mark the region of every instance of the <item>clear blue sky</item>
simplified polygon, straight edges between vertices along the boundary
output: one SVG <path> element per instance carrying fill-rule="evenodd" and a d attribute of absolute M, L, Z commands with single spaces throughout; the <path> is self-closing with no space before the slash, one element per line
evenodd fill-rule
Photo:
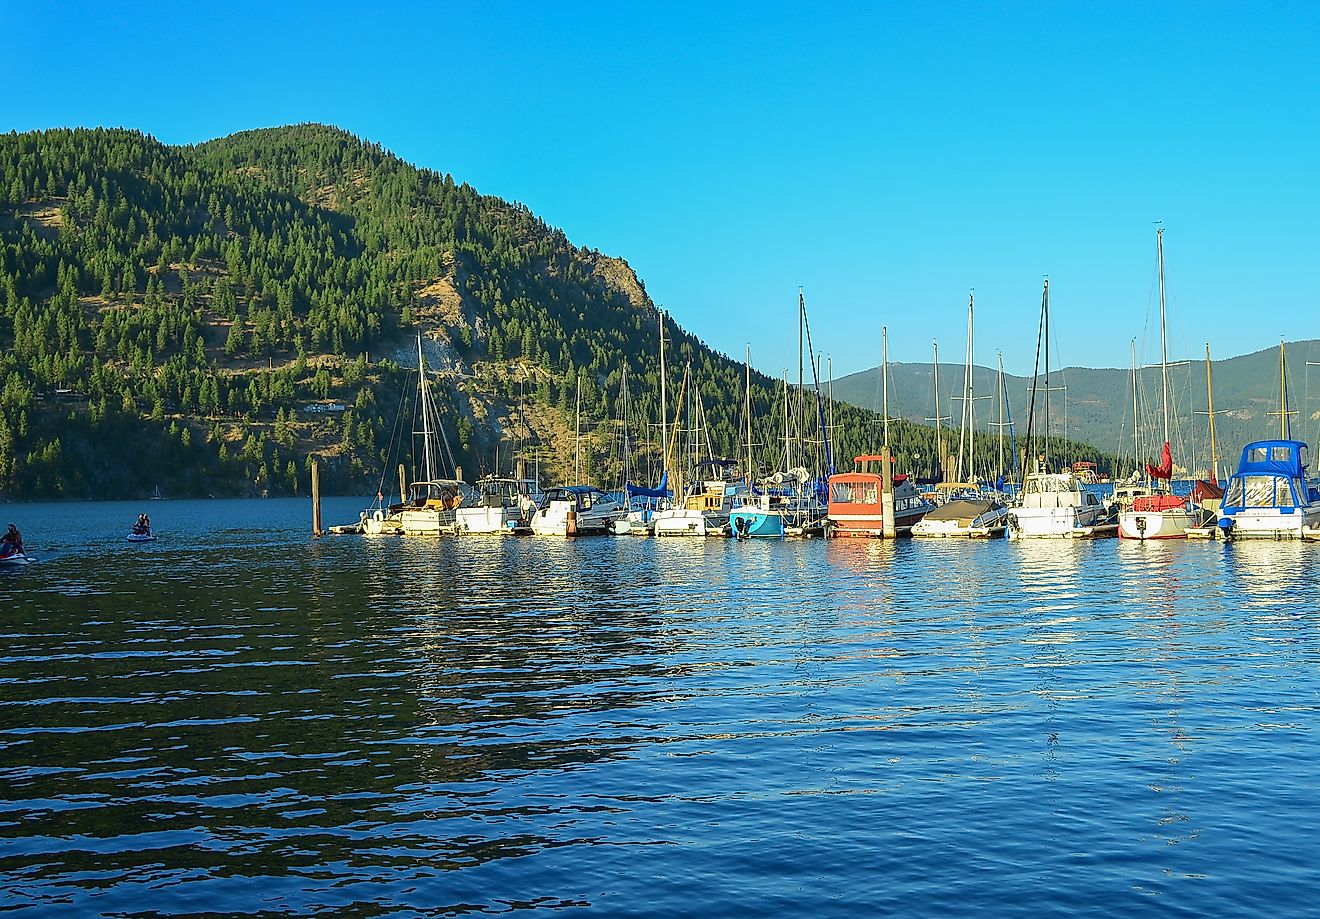
<path fill-rule="evenodd" d="M 1320 291 L 1320 123 L 1313 111 L 1320 89 L 1320 3 L 886 4 L 448 4 L 48 4 L 0 0 L 7 61 L 0 130 L 77 125 L 129 125 L 171 143 L 194 142 L 253 127 L 314 120 L 335 124 L 489 193 L 524 203 L 577 242 L 629 260 L 657 301 L 716 348 L 739 356 L 750 341 L 755 365 L 773 374 L 796 361 L 795 308 L 798 285 L 805 287 L 817 346 L 832 355 L 837 375 L 878 364 L 880 325 L 889 324 L 891 360 L 924 361 L 938 335 L 943 358 L 962 358 L 967 293 L 976 288 L 979 362 L 990 365 L 1001 348 L 1009 371 L 1031 371 L 1042 276 L 1050 275 L 1059 360 L 1070 365 L 1127 366 L 1130 337 L 1156 358 L 1154 221 L 1165 221 L 1172 351 L 1197 357 L 1207 339 L 1220 357 L 1314 336 Z"/>

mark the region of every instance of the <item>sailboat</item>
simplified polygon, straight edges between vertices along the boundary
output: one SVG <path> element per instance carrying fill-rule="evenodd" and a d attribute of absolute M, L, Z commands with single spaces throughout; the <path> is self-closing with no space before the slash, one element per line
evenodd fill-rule
<path fill-rule="evenodd" d="M 627 503 L 627 515 L 614 523 L 614 532 L 620 534 L 647 535 L 651 532 L 653 514 L 667 504 L 672 494 L 668 486 L 668 470 L 670 466 L 668 419 L 667 412 L 667 376 L 665 342 L 665 314 L 658 311 L 660 398 L 661 470 L 658 484 L 654 487 L 635 485 L 630 480 L 628 461 L 625 457 L 624 491 Z M 680 388 L 679 399 L 681 403 L 686 382 L 686 373 Z M 624 425 L 626 437 L 626 415 Z"/>
<path fill-rule="evenodd" d="M 1210 456 L 1206 477 L 1196 482 L 1191 490 L 1190 501 L 1200 518 L 1198 526 L 1187 528 L 1188 538 L 1217 538 L 1220 534 L 1217 522 L 1224 492 L 1220 484 L 1219 463 L 1215 433 L 1215 413 L 1213 397 L 1212 366 L 1209 342 L 1205 344 L 1206 356 L 1207 410 Z"/>
<path fill-rule="evenodd" d="M 709 439 L 705 434 L 705 415 L 699 391 L 694 385 L 689 394 L 691 427 L 688 431 L 688 445 L 691 464 L 686 477 L 689 481 L 685 488 L 674 489 L 683 496 L 673 507 L 656 511 L 652 518 L 652 531 L 655 536 L 704 536 L 726 534 L 731 513 L 738 499 L 748 493 L 746 479 L 736 475 L 737 460 L 713 456 Z"/>
<path fill-rule="evenodd" d="M 1286 379 L 1286 353 L 1282 340 L 1280 346 L 1280 439 L 1251 442 L 1243 450 L 1237 471 L 1230 477 L 1221 505 L 1218 525 L 1226 539 L 1260 538 L 1283 539 L 1303 538 L 1320 540 L 1320 490 L 1307 479 L 1307 444 L 1291 438 Z"/>
<path fill-rule="evenodd" d="M 913 537 L 962 538 L 990 538 L 1003 535 L 1007 525 L 1008 509 L 996 495 L 983 494 L 973 469 L 975 428 L 973 370 L 974 295 L 969 295 L 968 314 L 968 337 L 959 447 L 955 478 L 961 481 L 935 487 L 949 497 L 912 527 Z"/>
<path fill-rule="evenodd" d="M 581 385 L 579 376 L 575 414 L 575 434 L 574 485 L 548 488 L 530 521 L 531 530 L 535 535 L 571 537 L 610 533 L 616 521 L 627 516 L 627 508 L 612 495 L 595 486 L 581 484 Z"/>
<path fill-rule="evenodd" d="M 804 465 L 791 466 L 791 435 L 788 382 L 785 377 L 783 392 L 783 422 L 784 428 L 783 469 L 750 482 L 747 494 L 737 499 L 736 505 L 730 514 L 729 531 L 734 538 L 781 538 L 787 536 L 809 536 L 820 531 L 827 508 L 815 493 L 813 476 Z M 749 349 L 745 369 L 746 375 L 744 405 L 746 464 L 749 474 L 754 467 L 752 452 L 753 442 L 751 411 L 750 354 Z M 813 375 L 819 395 L 818 365 L 813 356 Z M 805 305 L 801 292 L 799 306 L 805 329 Z M 828 425 L 822 425 L 823 442 L 828 443 Z"/>
<path fill-rule="evenodd" d="M 1045 362 L 1044 388 L 1045 424 L 1044 448 L 1041 457 L 1033 459 L 1033 469 L 1025 475 L 1018 503 L 1010 509 L 1007 536 L 1011 539 L 1036 538 L 1076 538 L 1113 535 L 1115 527 L 1113 518 L 1094 493 L 1086 490 L 1078 477 L 1070 470 L 1059 473 L 1050 473 L 1049 448 L 1050 419 L 1049 402 L 1049 283 L 1045 278 L 1042 295 L 1041 316 L 1038 337 L 1038 357 L 1043 346 Z M 1031 404 L 1028 413 L 1027 449 L 1030 450 L 1035 416 L 1036 383 L 1033 379 Z"/>
<path fill-rule="evenodd" d="M 420 437 L 420 454 L 413 454 L 418 460 L 415 471 L 422 476 L 409 484 L 399 504 L 386 507 L 377 506 L 362 512 L 360 524 L 362 532 L 369 535 L 385 533 L 401 533 L 405 535 L 432 535 L 453 534 L 457 532 L 457 508 L 465 506 L 477 506 L 480 497 L 472 487 L 455 478 L 441 476 L 440 446 L 452 467 L 452 458 L 431 393 L 425 365 L 422 336 L 417 334 L 418 372 L 417 403 L 415 413 L 420 429 L 412 431 L 414 438 Z M 404 473 L 400 466 L 401 488 Z M 378 501 L 383 502 L 383 496 L 378 493 Z"/>
<path fill-rule="evenodd" d="M 1172 494 L 1171 484 L 1173 463 L 1170 444 L 1165 291 L 1163 245 L 1163 227 L 1157 228 L 1157 258 L 1159 279 L 1163 445 L 1160 464 L 1156 466 L 1148 464 L 1146 470 L 1152 484 L 1148 493 L 1134 497 L 1131 508 L 1121 512 L 1118 517 L 1120 538 L 1142 540 L 1186 538 L 1188 528 L 1196 526 L 1199 516 L 1190 509 L 1187 497 Z"/>

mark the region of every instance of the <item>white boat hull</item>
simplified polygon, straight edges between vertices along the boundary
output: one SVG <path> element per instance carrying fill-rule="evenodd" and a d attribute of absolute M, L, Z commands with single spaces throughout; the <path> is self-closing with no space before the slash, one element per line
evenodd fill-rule
<path fill-rule="evenodd" d="M 702 511 L 690 510 L 667 510 L 658 512 L 652 517 L 652 531 L 655 536 L 687 536 L 702 537 L 711 535 L 728 525 L 728 515 L 712 515 Z"/>
<path fill-rule="evenodd" d="M 0 568 L 7 567 L 22 567 L 37 561 L 24 553 L 17 553 L 0 559 Z"/>
<path fill-rule="evenodd" d="M 454 510 L 441 510 L 433 508 L 410 508 L 400 513 L 400 525 L 404 535 L 423 535 L 436 536 L 455 532 L 456 518 Z"/>
<path fill-rule="evenodd" d="M 131 542 L 148 542 L 156 540 L 156 536 L 149 534 L 130 534 L 125 538 Z"/>
<path fill-rule="evenodd" d="M 531 527 L 533 534 L 541 536 L 555 536 L 564 537 L 568 536 L 568 520 L 564 517 L 544 517 L 539 514 L 532 519 Z M 578 536 L 603 534 L 609 532 L 614 518 L 594 517 L 579 517 L 576 522 L 574 535 Z"/>
<path fill-rule="evenodd" d="M 1320 539 L 1320 506 L 1296 508 L 1293 513 L 1282 513 L 1273 508 L 1248 509 L 1237 512 L 1228 517 L 1232 522 L 1232 526 L 1225 529 L 1225 537 L 1233 540 L 1244 539 Z"/>
<path fill-rule="evenodd" d="M 467 534 L 508 534 L 522 519 L 519 509 L 515 507 L 479 507 L 457 509 L 456 525 L 459 532 Z"/>
<path fill-rule="evenodd" d="M 993 538 L 1005 534 L 1008 522 L 1008 508 L 999 508 L 980 515 L 969 521 L 949 519 L 933 519 L 929 514 L 912 526 L 911 535 L 917 538 Z"/>
<path fill-rule="evenodd" d="M 1160 539 L 1187 539 L 1187 531 L 1197 525 L 1199 516 L 1180 508 L 1158 511 L 1124 511 L 1118 516 L 1119 536 L 1123 539 L 1133 539 L 1142 541 Z"/>
<path fill-rule="evenodd" d="M 1113 535 L 1114 525 L 1105 521 L 1103 509 L 1098 507 L 1015 508 L 1010 509 L 1007 536 L 1011 539 L 1040 538 L 1082 538 L 1104 535 Z"/>

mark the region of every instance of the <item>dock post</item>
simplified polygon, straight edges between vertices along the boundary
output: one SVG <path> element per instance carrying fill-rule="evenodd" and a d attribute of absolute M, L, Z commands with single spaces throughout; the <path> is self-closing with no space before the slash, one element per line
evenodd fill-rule
<path fill-rule="evenodd" d="M 895 507 L 893 489 L 893 459 L 887 444 L 882 448 L 882 534 L 884 539 L 894 539 L 896 535 Z"/>
<path fill-rule="evenodd" d="M 318 537 L 322 535 L 322 527 L 319 474 L 319 460 L 313 456 L 311 463 L 311 482 L 313 525 L 313 535 Z"/>
<path fill-rule="evenodd" d="M 455 466 L 455 479 L 460 482 L 464 481 L 463 480 L 463 470 L 461 466 Z"/>
<path fill-rule="evenodd" d="M 405 466 L 401 463 L 398 467 L 398 477 L 400 500 L 400 504 L 407 504 L 407 483 Z"/>

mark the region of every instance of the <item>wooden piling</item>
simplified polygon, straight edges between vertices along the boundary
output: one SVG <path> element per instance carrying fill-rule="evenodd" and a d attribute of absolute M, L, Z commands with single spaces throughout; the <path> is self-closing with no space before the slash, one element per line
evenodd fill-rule
<path fill-rule="evenodd" d="M 320 497 L 319 468 L 319 459 L 313 458 L 311 464 L 311 482 L 313 525 L 313 536 L 322 536 L 322 523 Z"/>
<path fill-rule="evenodd" d="M 400 499 L 400 504 L 407 504 L 407 482 L 405 465 L 401 463 L 398 467 L 398 479 Z"/>
<path fill-rule="evenodd" d="M 882 534 L 884 539 L 892 539 L 896 537 L 895 506 L 893 488 L 893 461 L 889 446 L 885 445 L 882 450 L 881 474 L 882 478 Z"/>

